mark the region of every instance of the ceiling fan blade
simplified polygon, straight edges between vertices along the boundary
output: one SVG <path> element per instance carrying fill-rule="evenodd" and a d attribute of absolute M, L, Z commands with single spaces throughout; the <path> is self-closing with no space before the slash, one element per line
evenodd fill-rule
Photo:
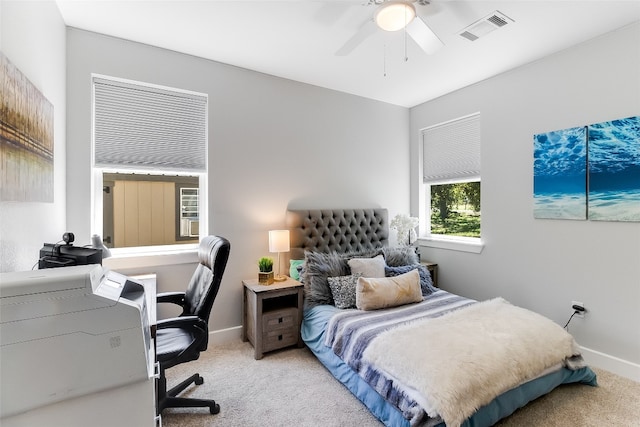
<path fill-rule="evenodd" d="M 377 31 L 377 27 L 373 19 L 369 19 L 366 23 L 359 28 L 359 29 L 352 37 L 348 39 L 342 47 L 335 52 L 335 56 L 345 56 L 349 54 L 359 45 L 367 38 Z"/>
<path fill-rule="evenodd" d="M 406 26 L 406 31 L 419 46 L 428 54 L 432 54 L 445 45 L 418 15 Z"/>

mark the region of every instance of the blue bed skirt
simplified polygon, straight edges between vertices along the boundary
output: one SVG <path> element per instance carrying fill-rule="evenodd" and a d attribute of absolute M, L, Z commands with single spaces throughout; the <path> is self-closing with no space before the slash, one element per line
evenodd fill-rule
<path fill-rule="evenodd" d="M 374 416 L 387 426 L 391 427 L 409 427 L 409 422 L 396 407 L 390 404 L 334 353 L 331 348 L 324 345 L 324 333 L 328 321 L 335 312 L 339 310 L 333 306 L 322 305 L 305 310 L 301 329 L 302 339 L 324 366 L 362 402 L 364 403 Z M 481 408 L 463 424 L 463 427 L 478 427 L 491 426 L 501 419 L 508 416 L 531 401 L 543 395 L 548 393 L 561 384 L 574 383 L 580 383 L 597 386 L 595 373 L 590 368 L 586 367 L 575 371 L 564 368 L 535 379 L 502 394 L 487 405 Z M 444 423 L 439 423 L 437 427 L 444 427 Z"/>

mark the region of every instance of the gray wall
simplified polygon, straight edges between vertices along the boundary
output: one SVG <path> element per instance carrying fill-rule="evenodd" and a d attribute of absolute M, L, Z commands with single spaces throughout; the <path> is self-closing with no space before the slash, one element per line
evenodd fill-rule
<path fill-rule="evenodd" d="M 54 203 L 30 202 L 0 202 L 0 271 L 29 270 L 37 262 L 39 251 L 44 242 L 55 242 L 60 241 L 65 230 L 66 217 L 65 206 L 66 195 L 65 170 L 66 133 L 65 126 L 66 115 L 65 66 L 65 27 L 55 2 L 30 2 L 1 0 L 0 5 L 0 49 L 7 57 L 43 94 L 52 103 L 54 110 Z"/>
<path fill-rule="evenodd" d="M 91 112 L 91 72 L 206 93 L 209 97 L 209 231 L 229 238 L 232 245 L 231 256 L 211 321 L 211 329 L 218 330 L 241 325 L 242 301 L 242 279 L 257 278 L 257 258 L 268 254 L 268 229 L 284 228 L 286 207 L 387 207 L 392 214 L 409 211 L 409 109 L 287 80 L 178 53 L 71 28 L 67 33 L 68 195 L 67 199 L 68 227 L 81 236 L 90 236 Z M 149 265 L 139 265 L 122 271 L 157 272 L 160 290 L 183 289 L 193 266 L 180 265 L 172 267 L 148 258 Z"/>
<path fill-rule="evenodd" d="M 533 219 L 533 134 L 640 114 L 640 23 L 628 27 L 411 109 L 411 158 L 412 212 L 418 211 L 417 193 L 420 180 L 418 151 L 421 128 L 477 111 L 481 112 L 482 144 L 482 237 L 486 245 L 481 255 L 422 247 L 422 257 L 439 263 L 439 283 L 447 290 L 478 299 L 502 296 L 513 303 L 532 309 L 563 325 L 571 313 L 571 300 L 582 301 L 589 311 L 585 318 L 572 320 L 570 330 L 580 344 L 589 349 L 632 362 L 631 368 L 640 380 L 640 309 L 640 223 L 554 220 Z"/>

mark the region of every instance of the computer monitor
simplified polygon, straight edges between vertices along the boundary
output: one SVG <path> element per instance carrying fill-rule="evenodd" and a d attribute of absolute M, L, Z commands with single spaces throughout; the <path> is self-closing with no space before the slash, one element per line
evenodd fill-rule
<path fill-rule="evenodd" d="M 40 251 L 40 256 L 38 265 L 39 269 L 61 267 L 80 265 L 97 264 L 102 264 L 102 250 L 98 248 L 74 246 L 71 244 L 55 244 L 45 243 L 43 247 Z"/>

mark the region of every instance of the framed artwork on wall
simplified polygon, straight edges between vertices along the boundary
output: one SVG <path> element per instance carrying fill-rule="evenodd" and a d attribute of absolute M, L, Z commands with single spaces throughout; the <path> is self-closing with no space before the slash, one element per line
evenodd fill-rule
<path fill-rule="evenodd" d="M 534 218 L 585 220 L 587 216 L 587 148 L 586 127 L 582 126 L 537 134 L 533 136 L 534 144 Z"/>
<path fill-rule="evenodd" d="M 626 118 L 594 124 L 588 126 L 588 163 L 589 173 L 588 216 L 590 220 L 619 221 L 640 221 L 640 116 Z"/>
<path fill-rule="evenodd" d="M 54 107 L 43 95 L 1 51 L 0 53 L 0 166 L 0 201 L 37 202 L 53 202 L 54 184 L 53 180 L 54 164 L 53 160 L 54 144 Z"/>

